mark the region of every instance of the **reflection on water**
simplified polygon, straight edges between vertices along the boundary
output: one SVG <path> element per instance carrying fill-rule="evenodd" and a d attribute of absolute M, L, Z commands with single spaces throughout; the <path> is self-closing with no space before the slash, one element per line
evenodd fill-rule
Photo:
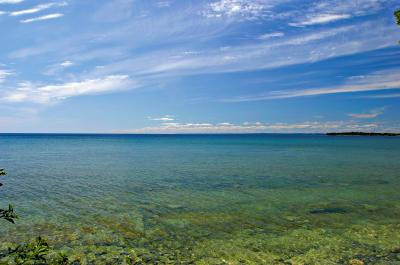
<path fill-rule="evenodd" d="M 400 260 L 400 193 L 400 138 L 380 137 L 329 137 L 317 135 L 281 135 L 159 136 L 60 135 L 0 135 L 0 166 L 8 168 L 9 176 L 4 180 L 0 203 L 13 202 L 21 218 L 14 227 L 3 222 L 0 227 L 0 248 L 4 249 L 12 243 L 24 242 L 38 235 L 46 236 L 55 248 L 64 250 L 72 259 L 84 264 L 118 264 L 128 255 L 144 264 L 347 264 L 351 259 L 362 260 L 368 264 L 398 264 Z"/>

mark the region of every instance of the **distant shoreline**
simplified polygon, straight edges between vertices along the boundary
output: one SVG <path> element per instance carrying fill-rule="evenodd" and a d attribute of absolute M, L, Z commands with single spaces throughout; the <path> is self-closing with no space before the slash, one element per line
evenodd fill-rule
<path fill-rule="evenodd" d="M 335 133 L 328 133 L 325 135 L 332 136 L 400 136 L 400 133 L 382 133 L 358 132 L 339 132 Z"/>
<path fill-rule="evenodd" d="M 72 133 L 44 133 L 40 132 L 38 133 L 24 132 L 20 133 L 0 132 L 0 136 L 89 136 L 108 136 L 112 137 L 119 136 L 146 136 L 150 137 L 157 136 L 219 136 L 297 136 L 362 136 L 400 136 L 400 133 L 379 133 L 357 132 L 332 132 L 328 133 L 322 132 L 291 132 L 285 133 L 283 132 L 275 133 L 267 132 L 269 133 L 253 132 L 240 132 L 232 133 L 224 132 L 190 133 L 84 133 L 80 132 Z"/>

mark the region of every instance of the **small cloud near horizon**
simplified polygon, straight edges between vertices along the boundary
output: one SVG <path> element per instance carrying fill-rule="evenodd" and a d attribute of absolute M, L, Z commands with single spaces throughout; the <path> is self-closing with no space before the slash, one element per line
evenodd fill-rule
<path fill-rule="evenodd" d="M 372 110 L 367 113 L 359 113 L 351 114 L 353 113 L 347 114 L 347 115 L 353 118 L 360 119 L 371 119 L 376 118 L 384 114 L 385 108 L 377 108 Z"/>
<path fill-rule="evenodd" d="M 155 118 L 153 118 L 149 117 L 150 120 L 155 121 L 159 121 L 164 122 L 173 121 L 175 120 L 174 116 L 170 115 L 164 115 L 163 117 Z"/>

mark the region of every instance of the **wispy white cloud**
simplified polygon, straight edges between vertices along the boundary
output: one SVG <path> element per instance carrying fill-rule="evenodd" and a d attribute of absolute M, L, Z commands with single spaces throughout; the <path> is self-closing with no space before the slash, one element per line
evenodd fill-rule
<path fill-rule="evenodd" d="M 33 18 L 22 20 L 19 22 L 24 23 L 30 23 L 38 21 L 42 21 L 47 20 L 59 18 L 64 16 L 63 14 L 59 13 L 52 13 L 54 14 L 50 14 Z"/>
<path fill-rule="evenodd" d="M 159 1 L 155 3 L 156 6 L 160 8 L 163 8 L 170 7 L 171 3 L 171 1 L 163 0 L 164 1 Z"/>
<path fill-rule="evenodd" d="M 10 16 L 19 16 L 23 15 L 32 14 L 48 9 L 56 7 L 60 7 L 68 5 L 67 4 L 67 2 L 52 2 L 54 3 L 41 4 L 29 9 L 22 10 L 16 11 L 10 13 Z"/>
<path fill-rule="evenodd" d="M 303 45 L 311 43 L 316 41 L 328 39 L 331 37 L 334 37 L 341 34 L 345 34 L 351 32 L 357 27 L 353 26 L 341 26 L 343 27 L 339 27 L 331 29 L 326 30 L 316 31 L 311 33 L 299 35 L 297 36 L 284 41 L 283 42 L 282 44 L 287 45 Z"/>
<path fill-rule="evenodd" d="M 292 11 L 292 17 L 294 17 L 294 21 L 288 24 L 292 26 L 308 26 L 322 24 L 326 24 L 332 22 L 351 18 L 353 17 L 362 16 L 379 12 L 383 8 L 389 4 L 396 2 L 393 0 L 366 0 L 354 1 L 332 0 L 323 0 L 321 1 L 312 1 L 308 2 L 308 7 L 306 6 L 298 10 Z"/>
<path fill-rule="evenodd" d="M 259 0 L 254 0 L 250 1 L 246 0 L 218 0 L 207 5 L 206 9 L 203 11 L 203 15 L 209 18 L 228 18 L 235 17 L 242 18 L 248 20 L 258 19 L 263 17 L 266 15 L 267 9 L 270 5 L 267 1 Z"/>
<path fill-rule="evenodd" d="M 12 102 L 16 103 L 21 102 L 29 102 L 43 104 L 52 104 L 68 98 L 76 96 L 98 94 L 121 90 L 124 89 L 131 89 L 138 85 L 126 75 L 113 75 L 101 78 L 93 79 L 89 79 L 81 81 L 64 83 L 65 84 L 38 86 L 28 82 L 24 83 L 20 83 L 18 88 L 8 92 L 2 97 L 0 97 L 0 101 L 7 102 Z"/>
<path fill-rule="evenodd" d="M 13 74 L 12 72 L 8 70 L 0 69 L 0 84 L 4 82 L 7 77 Z"/>
<path fill-rule="evenodd" d="M 384 130 L 384 125 L 377 123 L 362 123 L 351 121 L 337 121 L 317 122 L 313 122 L 292 123 L 267 123 L 257 122 L 253 123 L 247 122 L 240 124 L 226 123 L 219 123 L 215 124 L 211 123 L 177 123 L 173 122 L 169 123 L 163 123 L 158 126 L 148 127 L 138 129 L 122 130 L 114 131 L 120 133 L 198 133 L 278 133 L 276 132 L 285 133 L 336 132 L 337 131 L 367 131 Z"/>
<path fill-rule="evenodd" d="M 95 61 L 96 65 L 105 66 L 91 71 L 86 68 L 84 75 L 88 71 L 94 76 L 104 76 L 113 75 L 123 72 L 142 80 L 155 82 L 162 81 L 167 78 L 185 75 L 258 70 L 319 61 L 340 56 L 386 47 L 395 43 L 398 39 L 394 33 L 397 28 L 388 26 L 384 20 L 369 22 L 356 22 L 352 25 L 329 28 L 320 28 L 315 31 L 300 28 L 294 32 L 272 32 L 260 37 L 269 41 L 260 41 L 253 38 L 249 41 L 232 42 L 229 49 L 221 49 L 213 45 L 230 32 L 232 25 L 223 20 L 211 19 L 193 13 L 194 8 L 183 9 L 179 14 L 169 13 L 168 8 L 163 10 L 158 18 L 133 18 L 132 0 L 119 0 L 113 3 L 125 3 L 118 25 L 118 30 L 110 31 L 105 27 L 96 33 L 55 40 L 54 42 L 38 42 L 36 46 L 23 48 L 10 54 L 11 58 L 26 58 L 31 56 L 55 58 L 62 60 L 69 59 L 85 67 L 79 60 Z M 258 0 L 254 1 L 234 0 L 220 0 L 207 5 L 207 10 L 219 13 L 223 17 L 262 15 L 268 14 L 279 1 Z M 25 23 L 51 18 L 45 16 L 26 20 Z M 105 8 L 112 2 L 107 2 L 102 10 L 115 18 L 114 13 Z M 331 11 L 338 14 L 346 14 L 347 8 Z M 132 35 L 142 36 L 133 42 L 127 37 Z M 266 96 L 291 96 L 284 94 L 274 94 Z M 150 43 L 151 48 L 141 49 Z M 196 3 L 196 7 L 200 6 L 204 7 L 204 1 L 201 5 Z M 95 43 L 94 48 L 89 43 Z M 130 20 L 123 20 L 129 16 Z M 198 47 L 192 43 L 199 43 Z M 184 51 L 195 51 L 189 53 Z M 371 31 L 372 26 L 375 30 Z"/>
<path fill-rule="evenodd" d="M 263 100 L 292 98 L 299 97 L 314 96 L 343 93 L 350 93 L 385 90 L 400 89 L 400 71 L 398 70 L 388 71 L 378 72 L 371 74 L 359 79 L 349 78 L 345 84 L 334 87 L 295 90 L 273 91 L 265 93 L 265 94 L 242 97 L 224 100 L 224 101 L 229 102 L 256 101 Z"/>
<path fill-rule="evenodd" d="M 176 51 L 162 50 L 149 53 L 130 59 L 113 63 L 106 68 L 109 71 L 121 71 L 128 68 L 136 74 L 145 75 L 157 75 L 161 74 L 174 75 L 182 75 L 190 73 L 223 72 L 230 72 L 270 68 L 304 62 L 318 59 L 314 58 L 310 58 L 309 51 L 305 51 L 304 57 L 299 56 L 306 47 L 296 49 L 288 49 L 289 46 L 310 44 L 336 35 L 353 29 L 346 27 L 318 33 L 315 33 L 293 37 L 286 40 L 278 41 L 271 43 L 264 43 L 260 44 L 235 46 L 228 49 L 216 49 L 196 53 L 184 54 L 180 51 Z M 324 54 L 321 50 L 320 59 L 324 58 Z M 334 56 L 331 50 L 328 56 Z M 164 59 L 160 63 L 160 58 Z M 340 52 L 339 48 L 336 52 Z"/>
<path fill-rule="evenodd" d="M 352 16 L 348 14 L 317 14 L 317 15 L 305 18 L 304 20 L 297 22 L 295 22 L 289 23 L 289 25 L 298 27 L 305 26 L 316 25 L 321 24 L 325 24 L 336 21 L 350 18 Z"/>
<path fill-rule="evenodd" d="M 347 115 L 353 118 L 360 119 L 371 119 L 376 118 L 384 113 L 385 108 L 377 108 L 372 110 L 367 113 L 363 113 L 349 114 Z"/>
<path fill-rule="evenodd" d="M 60 66 L 65 67 L 69 67 L 74 65 L 74 63 L 68 60 L 63 62 L 60 64 Z"/>
<path fill-rule="evenodd" d="M 67 61 L 63 61 L 63 62 L 51 65 L 43 72 L 43 74 L 48 75 L 54 75 L 59 74 L 65 70 L 67 68 L 71 67 L 75 65 L 75 63 L 69 60 L 65 60 Z"/>
<path fill-rule="evenodd" d="M 347 13 L 352 14 L 356 16 L 360 16 L 375 13 L 381 10 L 385 5 L 395 3 L 396 0 L 362 0 L 354 1 L 332 0 L 323 0 L 321 1 L 311 2 L 311 6 L 309 10 L 311 12 L 318 12 L 322 13 L 326 12 L 339 13 Z"/>
<path fill-rule="evenodd" d="M 267 33 L 259 36 L 258 39 L 263 40 L 264 40 L 277 37 L 283 37 L 285 34 L 282 32 L 274 32 L 270 33 Z"/>
<path fill-rule="evenodd" d="M 104 74 L 109 74 L 130 69 L 132 75 L 140 74 L 149 75 L 159 74 L 177 75 L 244 71 L 273 68 L 302 63 L 314 62 L 326 59 L 389 46 L 398 41 L 394 33 L 396 27 L 388 27 L 384 21 L 357 23 L 351 25 L 313 31 L 301 31 L 293 33 L 286 33 L 285 38 L 279 37 L 280 32 L 273 32 L 260 38 L 270 38 L 268 42 L 259 41 L 235 43 L 230 49 L 224 50 L 208 45 L 218 40 L 219 35 L 224 36 L 228 24 L 223 21 L 218 22 L 200 17 L 193 17 L 193 9 L 179 13 L 178 18 L 171 14 L 154 19 L 140 18 L 122 29 L 112 33 L 104 32 L 104 41 L 109 43 L 121 41 L 124 45 L 111 47 L 106 49 L 98 47 L 94 49 L 82 48 L 88 41 L 82 37 L 77 40 L 38 45 L 37 47 L 28 47 L 12 52 L 9 57 L 16 58 L 24 58 L 48 53 L 54 56 L 58 53 L 69 53 L 68 58 L 77 61 L 88 57 L 88 54 L 92 54 L 88 60 L 103 59 L 110 56 L 110 49 L 116 49 L 113 53 L 118 57 L 101 64 L 107 66 L 101 70 Z M 145 43 L 157 49 L 144 49 L 140 54 L 132 54 L 131 51 L 141 46 L 137 43 L 147 39 L 150 41 Z M 203 48 L 192 54 L 183 54 L 184 51 L 193 49 L 192 45 L 196 42 L 201 39 Z M 130 32 L 143 36 L 133 43 L 126 39 Z M 232 5 L 236 1 L 213 1 L 214 4 Z M 154 25 L 145 31 L 137 25 Z M 269 1 L 256 1 L 260 5 L 267 6 Z M 171 45 L 165 40 L 171 41 L 179 44 Z M 238 1 L 239 6 L 249 1 Z M 71 47 L 80 48 L 71 51 Z M 372 26 L 377 30 L 371 31 Z M 293 49 L 293 45 L 299 46 Z M 165 25 L 169 25 L 166 29 Z"/>
<path fill-rule="evenodd" d="M 173 121 L 175 120 L 174 116 L 170 115 L 164 115 L 163 117 L 157 118 L 149 118 L 150 120 L 157 121 L 168 122 Z"/>
<path fill-rule="evenodd" d="M 197 53 L 183 54 L 183 50 L 166 48 L 143 53 L 137 56 L 114 62 L 108 65 L 101 73 L 130 70 L 131 74 L 149 77 L 172 76 L 179 76 L 191 74 L 217 73 L 247 71 L 275 68 L 297 64 L 315 62 L 339 56 L 343 56 L 389 46 L 397 42 L 394 32 L 397 28 L 388 27 L 385 22 L 380 21 L 375 23 L 365 22 L 351 25 L 319 30 L 291 35 L 284 38 L 274 38 L 267 42 L 258 42 L 233 45 L 226 49 L 214 48 L 201 50 Z M 372 26 L 376 28 L 375 32 L 370 30 Z M 377 36 L 376 31 L 381 32 Z"/>
<path fill-rule="evenodd" d="M 16 4 L 21 3 L 25 0 L 0 0 L 0 4 Z"/>

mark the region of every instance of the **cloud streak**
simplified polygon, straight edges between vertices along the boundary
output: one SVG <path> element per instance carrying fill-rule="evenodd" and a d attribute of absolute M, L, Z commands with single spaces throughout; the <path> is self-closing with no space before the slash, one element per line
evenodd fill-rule
<path fill-rule="evenodd" d="M 52 13 L 54 14 L 50 14 L 42 16 L 32 18 L 19 21 L 22 23 L 30 23 L 34 22 L 47 20 L 59 18 L 63 17 L 64 15 L 60 13 Z"/>
<path fill-rule="evenodd" d="M 54 85 L 36 86 L 30 83 L 21 83 L 17 89 L 9 92 L 5 96 L 0 98 L 0 101 L 18 103 L 28 102 L 40 104 L 52 104 L 68 98 L 76 96 L 100 94 L 118 91 L 125 89 L 131 89 L 138 85 L 126 75 L 113 75 L 101 78 L 93 79 L 89 79 L 77 82 L 71 82 L 62 84 Z"/>
<path fill-rule="evenodd" d="M 333 22 L 371 14 L 378 12 L 387 5 L 395 2 L 392 0 L 367 0 L 353 1 L 331 0 L 327 1 L 323 0 L 321 1 L 309 1 L 309 4 L 299 10 L 292 11 L 292 17 L 295 17 L 294 21 L 290 22 L 289 25 L 299 27 L 319 25 L 327 24 Z"/>
<path fill-rule="evenodd" d="M 373 73 L 360 79 L 355 80 L 351 78 L 348 79 L 347 83 L 335 87 L 319 88 L 296 90 L 272 91 L 264 94 L 227 99 L 223 101 L 230 102 L 236 102 L 255 101 L 277 99 L 284 99 L 302 97 L 317 96 L 333 94 L 350 93 L 387 90 L 400 89 L 400 81 L 398 77 L 400 76 L 400 71 L 397 70 L 393 71 L 389 71 Z"/>
<path fill-rule="evenodd" d="M 113 132 L 122 133 L 131 133 L 135 134 L 148 133 L 160 134 L 179 133 L 261 133 L 320 133 L 327 132 L 350 131 L 373 131 L 381 129 L 382 125 L 377 123 L 360 123 L 352 121 L 337 121 L 317 122 L 313 122 L 294 123 L 264 123 L 260 122 L 252 123 L 246 122 L 241 124 L 225 123 L 219 123 L 215 124 L 211 123 L 163 123 L 158 126 L 139 128 L 141 129 L 119 130 Z"/>
<path fill-rule="evenodd" d="M 377 108 L 379 109 L 374 109 L 367 113 L 349 114 L 347 115 L 353 118 L 360 119 L 372 119 L 376 118 L 381 115 L 384 114 L 384 108 Z"/>
<path fill-rule="evenodd" d="M 21 3 L 25 0 L 0 0 L 0 4 L 16 4 Z"/>
<path fill-rule="evenodd" d="M 211 3 L 207 5 L 206 9 L 203 11 L 203 15 L 208 18 L 230 18 L 235 17 L 241 19 L 252 20 L 261 18 L 266 15 L 266 9 L 268 6 L 266 1 L 258 0 L 249 1 L 247 0 L 220 0 Z"/>
<path fill-rule="evenodd" d="M 120 19 L 107 9 L 115 2 L 108 2 L 97 10 L 107 12 L 113 18 L 98 23 L 119 23 L 117 29 L 108 30 L 112 27 L 103 27 L 97 32 L 70 37 L 62 37 L 51 42 L 40 41 L 31 47 L 23 47 L 19 50 L 9 53 L 9 58 L 38 60 L 51 58 L 52 62 L 65 62 L 61 65 L 46 66 L 40 73 L 57 78 L 43 82 L 49 84 L 72 77 L 80 80 L 84 77 L 113 76 L 123 72 L 139 81 L 159 83 L 170 78 L 192 75 L 239 72 L 261 70 L 314 62 L 390 46 L 396 42 L 395 26 L 389 28 L 383 19 L 329 28 L 319 26 L 316 30 L 298 29 L 291 28 L 286 32 L 281 26 L 274 28 L 274 23 L 269 33 L 262 34 L 268 24 L 260 30 L 245 37 L 234 35 L 242 26 L 243 20 L 253 26 L 261 22 L 252 20 L 275 17 L 277 23 L 281 17 L 288 17 L 286 11 L 277 11 L 282 1 L 268 0 L 218 0 L 209 2 L 195 1 L 194 7 L 187 5 L 178 12 L 167 11 L 171 8 L 165 8 L 154 17 L 140 16 L 131 8 L 133 2 L 129 0 L 120 1 L 125 4 Z M 333 0 L 334 4 L 328 1 L 313 2 L 294 23 L 303 23 L 303 25 L 324 24 L 353 16 L 366 14 L 369 9 L 378 10 L 383 6 L 382 1 L 373 5 L 373 0 L 362 0 L 359 11 L 349 12 L 357 6 Z M 382 80 L 373 84 L 348 82 L 342 86 L 305 89 L 277 90 L 260 95 L 241 97 L 230 101 L 249 101 L 279 98 L 286 98 L 389 89 L 397 86 L 398 80 L 387 81 Z M 61 3 L 49 3 L 25 10 L 16 11 L 13 15 L 22 15 L 61 5 Z M 62 17 L 62 13 L 57 13 L 21 20 L 21 24 Z M 227 48 L 221 48 L 228 35 L 234 39 Z M 71 65 L 72 61 L 78 65 L 63 73 L 63 69 Z M 142 36 L 133 42 L 129 36 Z M 61 74 L 71 75 L 64 79 Z M 97 23 L 96 11 L 93 18 Z M 103 65 L 99 69 L 93 65 Z M 315 15 L 317 11 L 324 15 Z M 374 27 L 374 31 L 369 30 Z"/>
<path fill-rule="evenodd" d="M 71 67 L 75 65 L 75 63 L 69 60 L 68 60 L 63 61 L 63 62 L 52 65 L 51 65 L 44 71 L 43 72 L 44 75 L 50 75 L 48 76 L 60 74 L 66 69 Z"/>
<path fill-rule="evenodd" d="M 50 8 L 66 6 L 67 4 L 66 2 L 62 2 L 58 3 L 54 2 L 52 3 L 50 3 L 38 5 L 32 8 L 23 10 L 15 11 L 10 13 L 10 16 L 19 16 L 24 15 L 37 13 Z"/>
<path fill-rule="evenodd" d="M 0 84 L 4 82 L 5 82 L 6 78 L 9 76 L 13 74 L 13 73 L 7 70 L 1 69 L 0 70 Z"/>
<path fill-rule="evenodd" d="M 267 33 L 259 36 L 258 39 L 263 40 L 272 39 L 270 38 L 282 37 L 286 35 L 282 32 L 273 32 L 271 33 Z"/>
<path fill-rule="evenodd" d="M 181 51 L 167 50 L 159 50 L 143 54 L 137 57 L 112 63 L 105 69 L 120 71 L 131 68 L 132 74 L 147 75 L 158 75 L 179 76 L 191 74 L 222 73 L 270 69 L 304 63 L 311 63 L 336 57 L 366 51 L 391 45 L 396 42 L 392 29 L 378 23 L 374 23 L 375 28 L 382 30 L 382 36 L 378 36 L 370 31 L 371 23 L 362 23 L 357 25 L 344 26 L 330 29 L 325 29 L 283 38 L 275 38 L 268 42 L 262 42 L 232 46 L 227 49 L 213 49 L 203 50 L 197 53 L 185 54 Z M 356 35 L 358 40 L 352 40 Z"/>
<path fill-rule="evenodd" d="M 68 60 L 63 62 L 60 64 L 60 66 L 65 67 L 69 67 L 74 65 L 74 63 Z"/>
<path fill-rule="evenodd" d="M 305 20 L 293 23 L 289 23 L 289 25 L 297 27 L 308 26 L 314 25 L 325 24 L 341 20 L 347 19 L 351 17 L 351 15 L 347 14 L 319 14 L 314 16 L 306 18 Z"/>
<path fill-rule="evenodd" d="M 165 116 L 158 118 L 148 118 L 153 121 L 157 121 L 168 122 L 173 121 L 176 119 L 173 116 L 169 115 L 165 115 Z"/>

